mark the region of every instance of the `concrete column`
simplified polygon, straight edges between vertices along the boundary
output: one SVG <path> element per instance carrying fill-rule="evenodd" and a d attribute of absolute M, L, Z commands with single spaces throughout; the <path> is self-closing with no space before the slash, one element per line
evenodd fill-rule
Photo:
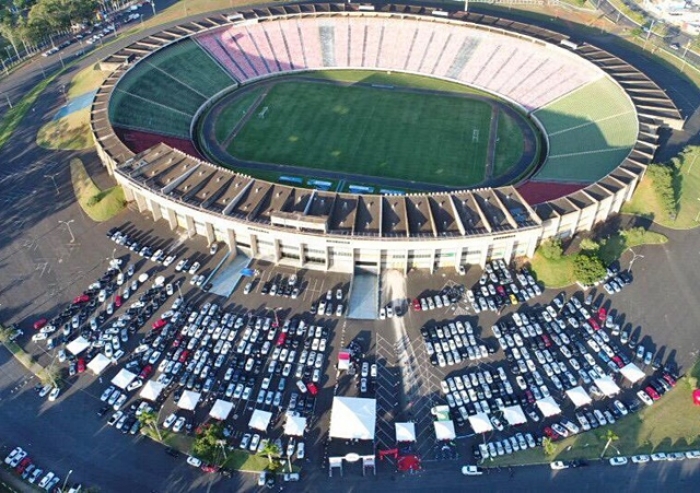
<path fill-rule="evenodd" d="M 214 227 L 213 225 L 209 223 L 205 223 L 206 235 L 209 246 L 216 242 L 216 237 Z"/>
<path fill-rule="evenodd" d="M 274 239 L 274 250 L 275 262 L 278 263 L 280 262 L 282 256 L 281 253 L 280 243 L 278 239 Z"/>
<path fill-rule="evenodd" d="M 150 200 L 149 207 L 153 217 L 153 220 L 156 221 L 160 220 L 162 217 L 162 213 L 161 208 L 159 204 L 152 200 Z"/>
<path fill-rule="evenodd" d="M 178 227 L 177 219 L 175 211 L 171 209 L 167 209 L 166 211 L 167 215 L 167 219 L 171 230 L 176 230 Z"/>
<path fill-rule="evenodd" d="M 135 200 L 135 195 L 132 189 L 126 186 L 122 186 L 125 195 L 125 199 L 128 203 Z"/>
<path fill-rule="evenodd" d="M 235 236 L 235 232 L 233 230 L 229 229 L 228 231 L 227 229 L 227 241 L 228 247 L 231 253 L 231 259 L 235 258 L 237 254 L 237 244 Z"/>
<path fill-rule="evenodd" d="M 537 236 L 532 235 L 528 240 L 528 245 L 526 255 L 527 257 L 531 258 L 534 256 L 535 252 L 538 242 L 538 236 Z"/>
<path fill-rule="evenodd" d="M 193 238 L 196 234 L 195 222 L 193 217 L 191 216 L 186 216 L 186 220 L 187 232 L 188 238 Z"/>
<path fill-rule="evenodd" d="M 250 238 L 250 242 L 251 256 L 254 257 L 258 257 L 258 253 L 259 254 L 257 241 L 258 241 L 257 235 L 251 233 Z"/>
<path fill-rule="evenodd" d="M 459 272 L 459 268 L 462 264 L 464 255 L 464 247 L 458 247 L 455 251 L 455 263 L 454 267 L 456 272 Z"/>
<path fill-rule="evenodd" d="M 306 262 L 305 257 L 306 253 L 306 244 L 302 243 L 300 243 L 299 248 L 299 259 L 298 264 L 299 268 L 303 268 Z"/>
<path fill-rule="evenodd" d="M 514 244 L 515 238 L 511 238 L 505 246 L 504 256 L 503 257 L 505 262 L 508 264 L 511 262 L 513 256 Z"/>
<path fill-rule="evenodd" d="M 146 199 L 140 194 L 136 194 L 135 196 L 137 207 L 139 211 L 139 212 L 143 212 L 147 210 L 148 208 Z"/>
<path fill-rule="evenodd" d="M 325 270 L 328 271 L 330 267 L 330 261 L 331 251 L 330 247 L 326 246 L 325 251 Z"/>
<path fill-rule="evenodd" d="M 490 249 L 489 244 L 484 244 L 480 254 L 479 263 L 480 267 L 485 267 L 488 258 L 488 254 L 489 250 Z"/>

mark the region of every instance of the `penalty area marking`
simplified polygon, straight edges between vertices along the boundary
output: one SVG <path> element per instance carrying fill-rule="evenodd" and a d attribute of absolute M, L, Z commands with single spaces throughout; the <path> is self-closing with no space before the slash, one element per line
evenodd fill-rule
<path fill-rule="evenodd" d="M 479 130 L 477 129 L 473 129 L 472 138 L 472 143 L 478 143 L 479 141 Z"/>

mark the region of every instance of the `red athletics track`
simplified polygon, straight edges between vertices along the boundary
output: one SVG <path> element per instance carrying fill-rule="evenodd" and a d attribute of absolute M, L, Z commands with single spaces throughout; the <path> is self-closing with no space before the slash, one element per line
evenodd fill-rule
<path fill-rule="evenodd" d="M 191 140 L 178 138 L 152 133 L 122 128 L 114 126 L 113 128 L 118 138 L 134 152 L 138 153 L 148 149 L 160 143 L 165 143 L 174 148 L 200 159 L 204 159 L 196 149 Z"/>
<path fill-rule="evenodd" d="M 518 191 L 529 204 L 534 205 L 559 198 L 584 188 L 586 184 L 548 182 L 537 182 L 529 181 L 517 187 Z"/>

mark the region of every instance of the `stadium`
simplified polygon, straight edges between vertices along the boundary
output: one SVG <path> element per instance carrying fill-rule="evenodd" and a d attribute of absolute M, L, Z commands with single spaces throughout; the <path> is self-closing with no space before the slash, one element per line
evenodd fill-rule
<path fill-rule="evenodd" d="M 629 198 L 655 153 L 660 127 L 683 128 L 683 117 L 665 92 L 639 70 L 610 53 L 549 30 L 484 15 L 415 6 L 344 4 L 295 4 L 216 15 L 162 30 L 126 47 L 100 63 L 111 75 L 98 91 L 91 108 L 92 133 L 100 159 L 140 210 L 167 221 L 172 228 L 226 243 L 232 251 L 282 264 L 318 270 L 367 271 L 451 268 L 532 254 L 542 238 L 571 236 L 615 214 Z M 372 121 L 362 116 L 376 107 L 381 118 Z M 344 101 L 332 112 L 326 111 L 333 101 Z M 332 137 L 319 140 L 319 127 Z M 427 118 L 439 109 L 444 118 Z"/>

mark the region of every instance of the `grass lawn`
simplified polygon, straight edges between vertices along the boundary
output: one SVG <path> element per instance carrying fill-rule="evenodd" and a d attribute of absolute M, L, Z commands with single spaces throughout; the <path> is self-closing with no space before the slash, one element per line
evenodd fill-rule
<path fill-rule="evenodd" d="M 274 86 L 251 118 L 229 146 L 228 152 L 239 158 L 272 163 L 281 163 L 346 172 L 460 186 L 466 186 L 483 181 L 488 138 L 491 107 L 484 102 L 446 95 L 428 95 L 361 87 L 341 87 L 323 84 L 286 81 Z M 257 117 L 264 108 L 268 108 L 265 118 Z"/>
<path fill-rule="evenodd" d="M 105 190 L 101 190 L 97 187 L 88 174 L 82 162 L 77 158 L 70 161 L 71 179 L 76 197 L 82 209 L 93 221 L 102 222 L 109 220 L 124 209 L 126 203 L 123 190 L 119 185 Z"/>
<path fill-rule="evenodd" d="M 38 145 L 47 149 L 58 150 L 82 150 L 91 148 L 93 145 L 90 129 L 89 121 L 90 117 L 90 108 L 83 108 L 57 120 L 53 120 L 41 127 L 37 134 L 36 141 Z"/>
<path fill-rule="evenodd" d="M 606 453 L 606 458 L 616 455 L 618 449 L 621 455 L 627 456 L 644 453 L 678 451 L 700 448 L 700 408 L 692 404 L 692 390 L 697 384 L 697 379 L 700 374 L 700 363 L 696 363 L 689 375 L 680 380 L 675 388 L 650 407 L 646 407 L 636 414 L 627 416 L 609 427 L 620 439 L 611 443 Z M 600 457 L 606 442 L 605 436 L 606 428 L 591 431 L 555 443 L 555 454 L 551 457 L 546 457 L 541 447 L 491 461 L 487 461 L 485 465 L 511 465 L 549 462 L 555 460 L 568 460 L 577 458 L 594 459 Z"/>
<path fill-rule="evenodd" d="M 629 231 L 623 231 L 608 238 L 600 248 L 599 255 L 603 262 L 607 265 L 620 258 L 627 249 L 642 245 L 655 245 L 667 243 L 668 239 L 665 235 L 656 232 L 648 231 L 641 229 L 636 229 Z"/>
<path fill-rule="evenodd" d="M 537 280 L 544 283 L 547 288 L 558 288 L 568 286 L 575 283 L 573 268 L 574 255 L 563 255 L 559 260 L 551 260 L 547 259 L 541 254 L 536 252 L 530 263 L 531 268 Z"/>
<path fill-rule="evenodd" d="M 67 98 L 72 99 L 83 94 L 96 90 L 104 81 L 108 77 L 109 72 L 98 70 L 97 65 L 93 65 L 87 67 L 76 74 L 71 82 L 67 92 Z"/>
<path fill-rule="evenodd" d="M 262 91 L 262 87 L 253 90 L 241 97 L 237 98 L 220 113 L 216 121 L 215 128 L 215 137 L 218 143 L 223 143 L 230 134 L 236 125 L 238 124 L 248 111 Z"/>
<path fill-rule="evenodd" d="M 493 176 L 496 177 L 506 173 L 521 157 L 524 150 L 524 137 L 519 127 L 511 116 L 502 111 L 498 115 L 497 139 L 495 160 L 493 168 Z"/>
<path fill-rule="evenodd" d="M 676 217 L 670 217 L 663 209 L 655 191 L 653 179 L 646 174 L 638 186 L 631 200 L 623 205 L 622 212 L 650 218 L 655 222 L 671 229 L 682 230 L 696 228 L 700 224 L 696 221 L 700 214 L 700 167 L 700 146 L 691 148 L 689 153 L 683 155 L 676 178 L 673 184 L 678 201 L 678 213 Z"/>
<path fill-rule="evenodd" d="M 267 468 L 269 462 L 267 457 L 248 453 L 248 452 L 241 450 L 234 450 L 227 453 L 227 459 L 224 466 L 234 470 L 251 471 L 261 471 Z"/>

